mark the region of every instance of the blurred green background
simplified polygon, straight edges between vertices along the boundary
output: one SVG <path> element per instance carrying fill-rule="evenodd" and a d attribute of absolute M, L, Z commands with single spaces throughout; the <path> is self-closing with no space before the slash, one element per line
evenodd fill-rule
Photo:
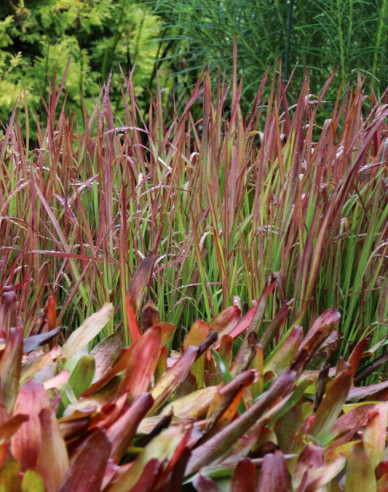
<path fill-rule="evenodd" d="M 6 123 L 18 97 L 24 106 L 26 100 L 37 112 L 56 71 L 58 79 L 62 78 L 70 53 L 72 57 L 65 85 L 72 110 L 81 116 L 83 103 L 89 113 L 94 106 L 101 88 L 112 71 L 111 99 L 118 117 L 123 106 L 119 81 L 123 82 L 119 67 L 127 76 L 134 66 L 134 79 L 138 103 L 146 107 L 150 100 L 149 91 L 154 91 L 158 78 L 168 108 L 172 110 L 187 100 L 188 93 L 205 64 L 214 72 L 220 68 L 227 81 L 232 68 L 234 37 L 238 47 L 238 73 L 244 77 L 243 105 L 250 107 L 260 79 L 267 67 L 273 70 L 282 62 L 285 81 L 292 74 L 291 85 L 298 89 L 304 76 L 304 66 L 309 69 L 312 92 L 318 93 L 330 74 L 338 67 L 338 74 L 327 98 L 333 97 L 339 85 L 355 82 L 358 72 L 373 82 L 373 89 L 382 94 L 388 84 L 388 0 L 322 0 L 308 1 L 250 0 L 151 0 L 144 2 L 124 0 L 2 0 L 0 7 L 0 121 Z"/>

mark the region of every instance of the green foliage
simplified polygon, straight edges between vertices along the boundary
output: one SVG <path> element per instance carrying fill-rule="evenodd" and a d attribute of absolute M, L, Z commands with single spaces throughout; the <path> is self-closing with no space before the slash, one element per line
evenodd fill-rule
<path fill-rule="evenodd" d="M 264 76 L 253 110 L 246 118 L 240 106 L 241 91 L 234 82 L 230 98 L 235 103 L 232 111 L 220 83 L 214 97 L 209 74 L 199 81 L 184 112 L 165 126 L 161 89 L 157 94 L 147 118 L 138 109 L 132 81 L 126 81 L 121 105 L 125 106 L 125 121 L 116 118 L 109 100 L 109 88 L 90 115 L 75 127 L 64 106 L 56 117 L 55 102 L 60 100 L 54 86 L 48 103 L 47 125 L 38 128 L 38 143 L 31 152 L 29 139 L 23 140 L 18 114 L 1 143 L 0 204 L 1 285 L 19 283 L 22 294 L 17 315 L 26 314 L 26 335 L 38 331 L 37 311 L 50 286 L 55 291 L 61 324 L 71 326 L 93 312 L 100 305 L 114 298 L 122 306 L 114 322 L 121 323 L 127 343 L 135 338 L 128 328 L 138 306 L 128 305 L 127 294 L 133 272 L 144 257 L 153 257 L 136 281 L 155 295 L 162 319 L 168 319 L 177 327 L 174 345 L 178 347 L 186 329 L 198 318 L 209 320 L 236 300 L 246 306 L 257 300 L 269 276 L 279 279 L 275 296 L 266 310 L 267 319 L 288 300 L 294 311 L 289 323 L 305 324 L 311 315 L 333 306 L 346 314 L 341 355 L 349 355 L 349 343 L 367 335 L 379 342 L 386 329 L 387 317 L 385 263 L 387 244 L 385 240 L 388 214 L 384 165 L 386 153 L 387 108 L 376 100 L 365 98 L 361 79 L 355 91 L 348 91 L 345 104 L 332 105 L 311 96 L 307 78 L 295 107 L 288 104 L 288 92 L 276 76 L 269 83 Z M 321 114 L 330 111 L 330 118 L 320 127 Z M 103 331 L 104 336 L 113 333 L 113 322 Z M 195 122 L 193 113 L 204 116 Z"/>
<path fill-rule="evenodd" d="M 147 97 L 147 86 L 152 83 L 151 77 L 158 46 L 155 40 L 159 30 L 159 20 L 152 13 L 145 3 L 137 3 L 130 0 L 97 0 L 93 1 L 67 0 L 21 1 L 16 5 L 7 0 L 0 7 L 0 83 L 0 119 L 6 122 L 19 96 L 24 104 L 24 96 L 30 108 L 37 108 L 48 87 L 52 84 L 55 73 L 59 81 L 63 77 L 69 57 L 71 58 L 65 86 L 69 98 L 68 111 L 75 111 L 78 120 L 82 120 L 82 103 L 91 112 L 99 95 L 102 84 L 106 83 L 111 69 L 118 74 L 120 65 L 126 75 L 136 64 L 136 70 L 133 78 L 136 93 L 140 101 L 143 95 Z M 120 106 L 121 96 L 119 85 L 115 84 L 111 96 L 117 111 L 124 109 Z"/>
<path fill-rule="evenodd" d="M 287 80 L 294 67 L 293 84 L 299 86 L 304 77 L 304 67 L 309 68 L 312 93 L 319 93 L 327 77 L 339 66 L 339 84 L 345 81 L 355 85 L 359 71 L 371 78 L 376 91 L 383 94 L 388 84 L 388 21 L 388 2 L 384 0 L 369 2 L 358 0 L 325 0 L 314 2 L 293 2 L 292 21 L 289 23 L 290 2 L 253 0 L 230 0 L 226 1 L 208 0 L 153 0 L 155 12 L 163 18 L 167 32 L 165 36 L 173 45 L 166 58 L 182 82 L 187 82 L 187 72 L 193 71 L 194 81 L 200 68 L 207 63 L 213 73 L 220 66 L 222 72 L 231 73 L 234 37 L 237 41 L 239 74 L 245 74 L 244 102 L 249 104 L 257 88 L 259 81 L 267 67 L 274 67 L 279 59 L 284 63 L 287 47 L 289 52 Z M 290 43 L 287 43 L 287 30 L 290 25 Z M 327 95 L 335 98 L 335 89 Z"/>

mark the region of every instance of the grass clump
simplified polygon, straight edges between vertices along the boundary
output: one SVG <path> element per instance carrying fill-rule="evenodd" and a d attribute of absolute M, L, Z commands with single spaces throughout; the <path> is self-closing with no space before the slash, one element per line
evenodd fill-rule
<path fill-rule="evenodd" d="M 2 262 L 0 266 L 3 285 L 16 285 L 20 297 L 16 315 L 23 318 L 26 336 L 34 332 L 33 320 L 52 290 L 59 308 L 58 323 L 72 327 L 110 300 L 121 307 L 103 334 L 111 333 L 121 325 L 127 344 L 130 340 L 125 297 L 131 276 L 143 257 L 153 256 L 152 276 L 142 281 L 155 298 L 160 316 L 176 325 L 178 342 L 198 317 L 208 321 L 239 298 L 245 309 L 257 300 L 270 274 L 279 279 L 264 318 L 267 323 L 286 301 L 292 301 L 291 323 L 305 323 L 312 315 L 334 306 L 344 315 L 342 354 L 349 355 L 349 343 L 367 335 L 379 341 L 385 330 L 387 317 L 385 269 L 388 206 L 385 173 L 387 141 L 386 105 L 363 94 L 362 82 L 342 100 L 327 103 L 324 98 L 329 81 L 319 97 L 312 95 L 306 78 L 296 105 L 287 105 L 288 90 L 276 76 L 271 82 L 264 75 L 250 113 L 243 116 L 239 105 L 242 86 L 234 75 L 231 89 L 219 80 L 216 94 L 212 93 L 209 75 L 205 73 L 197 84 L 183 113 L 165 117 L 159 92 L 153 101 L 145 121 L 138 110 L 131 78 L 123 80 L 122 93 L 126 111 L 126 121 L 116 121 L 109 100 L 109 82 L 91 116 L 86 114 L 82 133 L 66 110 L 66 98 L 60 107 L 64 83 L 54 88 L 46 103 L 47 115 L 45 125 L 37 123 L 39 141 L 31 142 L 28 129 L 24 139 L 18 120 L 19 109 L 15 111 L 1 143 L 0 216 Z M 201 104 L 203 118 L 194 121 L 191 110 Z M 331 106 L 331 118 L 319 124 L 321 110 L 326 113 Z M 227 94 L 231 92 L 232 106 L 225 103 Z M 270 84 L 270 97 L 264 96 L 266 86 Z"/>
<path fill-rule="evenodd" d="M 386 361 L 387 286 L 386 281 L 387 232 L 386 163 L 388 108 L 379 100 L 364 97 L 362 82 L 344 100 L 324 101 L 330 79 L 318 97 L 310 94 L 307 77 L 296 105 L 288 106 L 288 90 L 276 76 L 269 82 L 264 74 L 249 116 L 242 113 L 235 66 L 231 89 L 219 81 L 214 95 L 209 74 L 204 72 L 183 112 L 167 121 L 158 92 L 145 120 L 138 109 L 131 77 L 121 85 L 126 121 L 115 121 L 109 98 L 110 82 L 104 89 L 92 115 L 86 114 L 82 133 L 66 110 L 65 81 L 54 86 L 46 103 L 47 119 L 43 126 L 36 117 L 38 140 L 33 142 L 20 126 L 16 108 L 1 143 L 0 204 L 1 291 L 0 310 L 0 486 L 27 490 L 166 491 L 182 486 L 182 490 L 313 491 L 327 487 L 334 490 L 383 490 L 386 485 L 387 380 L 375 382 Z M 321 110 L 331 106 L 332 117 L 319 124 Z M 203 117 L 195 121 L 194 115 L 201 104 Z M 372 377 L 374 384 L 363 386 Z"/>

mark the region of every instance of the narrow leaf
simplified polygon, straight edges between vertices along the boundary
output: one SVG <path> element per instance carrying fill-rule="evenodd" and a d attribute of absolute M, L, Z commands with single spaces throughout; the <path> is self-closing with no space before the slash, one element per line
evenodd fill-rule
<path fill-rule="evenodd" d="M 19 384 L 21 373 L 22 347 L 22 333 L 20 329 L 16 328 L 10 328 L 8 337 L 4 351 L 0 360 L 0 394 L 2 394 L 8 411 L 12 410 L 16 398 L 19 390 Z"/>

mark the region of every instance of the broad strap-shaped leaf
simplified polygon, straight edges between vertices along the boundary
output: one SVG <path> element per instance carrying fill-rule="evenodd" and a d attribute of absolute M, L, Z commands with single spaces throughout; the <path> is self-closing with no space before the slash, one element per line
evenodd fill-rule
<path fill-rule="evenodd" d="M 241 316 L 241 309 L 236 306 L 231 306 L 221 311 L 215 318 L 213 318 L 209 323 L 209 331 L 215 331 L 219 334 L 219 339 L 225 335 L 229 335 L 232 330 L 236 327 L 240 320 Z"/>
<path fill-rule="evenodd" d="M 190 418 L 199 419 L 205 416 L 210 404 L 218 390 L 216 386 L 210 386 L 198 390 L 173 401 L 164 407 L 161 412 L 162 415 L 167 415 L 171 414 L 181 419 Z"/>
<path fill-rule="evenodd" d="M 124 350 L 114 365 L 107 373 L 84 392 L 83 396 L 88 396 L 93 394 L 102 388 L 119 373 L 125 371 L 127 375 L 131 376 L 128 368 L 133 360 L 132 352 L 136 349 L 136 344 L 139 343 L 140 348 L 143 344 L 142 337 L 139 337 L 137 342 Z M 169 339 L 173 329 L 173 325 L 166 323 L 161 323 L 153 327 L 156 331 L 160 331 L 161 345 Z"/>
<path fill-rule="evenodd" d="M 123 338 L 121 333 L 115 333 L 105 338 L 94 347 L 90 353 L 90 355 L 94 357 L 95 361 L 95 372 L 93 382 L 94 383 L 102 378 L 114 365 L 118 359 L 123 348 Z"/>
<path fill-rule="evenodd" d="M 329 336 L 334 329 L 338 326 L 341 316 L 339 312 L 333 309 L 329 309 L 321 314 L 314 322 L 300 346 L 291 366 L 291 370 L 295 370 L 300 374 L 307 365 L 321 345 Z"/>
<path fill-rule="evenodd" d="M 29 419 L 28 415 L 18 414 L 14 416 L 9 418 L 7 421 L 0 425 L 0 445 L 7 444 L 10 438 L 11 439 L 24 423 L 28 421 Z"/>
<path fill-rule="evenodd" d="M 41 430 L 41 443 L 39 457 L 38 457 L 36 470 L 43 478 L 47 492 L 57 492 L 60 485 L 67 471 L 69 464 L 68 455 L 66 445 L 60 433 L 57 421 L 52 410 L 48 408 L 43 408 L 39 415 Z"/>
<path fill-rule="evenodd" d="M 111 457 L 117 464 L 129 446 L 139 424 L 153 405 L 153 399 L 149 393 L 145 393 L 140 395 L 139 395 L 132 405 L 124 409 L 123 413 L 121 415 L 106 431 L 107 436 L 112 444 L 111 453 Z"/>
<path fill-rule="evenodd" d="M 284 324 L 291 309 L 292 301 L 287 302 L 279 309 L 274 318 L 266 329 L 264 333 L 261 338 L 261 342 L 264 352 L 268 346 L 272 343 L 273 339 L 279 334 L 279 331 L 283 324 Z"/>
<path fill-rule="evenodd" d="M 100 310 L 92 315 L 84 321 L 80 327 L 70 334 L 69 338 L 67 339 L 62 348 L 62 355 L 68 359 L 78 351 L 86 346 L 90 341 L 94 339 L 105 326 L 109 320 L 113 312 L 113 305 L 109 303 L 103 306 Z"/>
<path fill-rule="evenodd" d="M 141 477 L 147 464 L 152 460 L 156 459 L 161 463 L 165 462 L 167 463 L 174 457 L 176 449 L 189 431 L 186 430 L 184 426 L 175 426 L 167 429 L 153 439 L 143 450 L 133 463 L 129 470 L 122 475 L 117 481 L 107 488 L 107 492 L 118 492 L 129 491 L 137 484 Z"/>
<path fill-rule="evenodd" d="M 331 441 L 330 445 L 327 449 L 327 451 L 333 447 L 337 447 L 339 443 L 344 443 L 352 439 L 356 432 L 366 425 L 370 417 L 374 412 L 375 404 L 367 403 L 353 408 L 338 418 L 330 430 Z"/>
<path fill-rule="evenodd" d="M 363 437 L 363 441 L 365 444 L 366 450 L 370 457 L 373 470 L 384 460 L 387 434 L 387 421 L 388 403 L 384 402 L 377 405 L 372 413 L 364 431 Z"/>
<path fill-rule="evenodd" d="M 131 488 L 131 492 L 153 492 L 160 476 L 163 470 L 163 464 L 157 459 L 153 457 L 145 466 L 143 472 L 140 477 L 136 484 Z"/>
<path fill-rule="evenodd" d="M 93 430 L 91 434 L 87 437 L 71 460 L 69 467 L 63 480 L 57 492 L 100 492 L 111 448 L 111 444 L 105 433 L 98 428 Z"/>
<path fill-rule="evenodd" d="M 134 344 L 141 337 L 141 333 L 139 325 L 137 319 L 136 315 L 132 306 L 130 295 L 129 296 L 128 291 L 125 296 L 125 303 L 127 322 L 128 329 L 131 343 Z"/>
<path fill-rule="evenodd" d="M 320 467 L 324 465 L 324 448 L 314 445 L 306 445 L 302 452 L 299 456 L 294 470 L 292 483 L 295 490 L 300 484 L 301 484 L 303 480 L 306 481 L 306 479 L 313 470 Z"/>
<path fill-rule="evenodd" d="M 12 410 L 15 401 L 19 390 L 19 384 L 21 373 L 22 347 L 22 331 L 18 328 L 10 328 L 4 351 L 0 360 L 0 394 L 2 394 L 8 411 Z"/>
<path fill-rule="evenodd" d="M 134 314 L 136 316 L 140 308 L 143 298 L 144 294 L 144 290 L 148 283 L 150 276 L 152 272 L 154 261 L 154 256 L 150 255 L 143 259 L 138 266 L 135 271 L 130 282 L 128 289 L 128 298 Z"/>
<path fill-rule="evenodd" d="M 354 443 L 347 462 L 346 471 L 345 492 L 366 491 L 371 492 L 375 492 L 377 489 L 376 479 L 371 459 L 366 450 L 363 441 Z"/>
<path fill-rule="evenodd" d="M 348 363 L 349 363 L 351 367 L 353 372 L 353 376 L 355 375 L 359 365 L 361 358 L 368 343 L 368 339 L 366 338 L 362 338 L 356 345 L 352 351 L 348 359 Z"/>
<path fill-rule="evenodd" d="M 142 328 L 143 332 L 144 332 L 154 325 L 159 324 L 160 320 L 159 312 L 156 306 L 151 299 L 150 295 L 148 295 L 147 300 L 142 310 Z"/>
<path fill-rule="evenodd" d="M 193 364 L 196 359 L 200 349 L 199 347 L 189 346 L 178 360 L 160 379 L 151 391 L 151 394 L 155 401 L 151 414 L 155 414 L 182 383 L 189 373 Z"/>
<path fill-rule="evenodd" d="M 200 473 L 194 478 L 193 483 L 193 485 L 196 491 L 199 492 L 221 492 L 221 490 L 218 486 L 215 481 L 208 477 Z"/>
<path fill-rule="evenodd" d="M 55 345 L 50 351 L 46 352 L 30 361 L 26 364 L 22 366 L 21 379 L 22 384 L 33 378 L 36 373 L 41 370 L 45 368 L 48 372 L 47 379 L 49 379 L 51 374 L 53 376 L 54 372 L 54 368 L 52 362 L 56 359 L 61 355 L 61 348 L 59 345 Z"/>
<path fill-rule="evenodd" d="M 135 343 L 128 359 L 120 389 L 120 394 L 127 393 L 129 402 L 133 401 L 136 397 L 148 389 L 159 359 L 161 350 L 161 330 L 157 325 L 147 330 Z"/>
<path fill-rule="evenodd" d="M 255 492 L 256 484 L 256 468 L 254 464 L 251 459 L 244 457 L 239 460 L 231 478 L 230 492 Z"/>
<path fill-rule="evenodd" d="M 41 425 L 39 415 L 42 409 L 51 407 L 48 396 L 41 382 L 29 381 L 21 387 L 14 406 L 14 413 L 23 413 L 27 415 L 28 419 L 11 439 L 11 450 L 14 457 L 20 463 L 22 471 L 35 467 L 38 459 L 41 443 Z"/>
<path fill-rule="evenodd" d="M 251 325 L 254 317 L 257 310 L 257 305 L 253 305 L 248 311 L 233 329 L 229 332 L 229 336 L 233 338 L 234 339 L 247 330 Z M 217 349 L 218 347 L 220 342 L 219 341 L 216 347 Z"/>
<path fill-rule="evenodd" d="M 85 355 L 78 360 L 70 375 L 68 386 L 69 386 L 68 391 L 72 392 L 72 396 L 76 399 L 89 387 L 93 379 L 95 371 L 95 361 L 93 357 L 89 355 Z M 61 415 L 63 411 L 72 400 L 68 397 L 66 386 L 61 391 L 62 401 L 57 414 Z"/>
<path fill-rule="evenodd" d="M 345 466 L 346 462 L 346 457 L 343 455 L 339 455 L 335 460 L 329 463 L 317 468 L 312 468 L 309 472 L 305 483 L 303 488 L 300 489 L 304 492 L 315 492 L 322 489 L 326 485 L 330 483 L 334 478 L 338 476 Z"/>
<path fill-rule="evenodd" d="M 351 369 L 347 369 L 338 374 L 330 386 L 316 412 L 315 417 L 310 430 L 310 434 L 316 437 L 322 444 L 326 444 L 331 438 L 330 431 L 338 417 L 346 401 L 352 382 L 352 373 Z"/>
<path fill-rule="evenodd" d="M 272 351 L 267 360 L 265 360 L 264 368 L 264 372 L 273 371 L 276 375 L 289 368 L 298 350 L 303 339 L 303 328 L 300 326 L 294 326 L 288 335 L 286 335 L 277 347 Z"/>
<path fill-rule="evenodd" d="M 388 388 L 388 381 L 382 381 L 384 382 L 368 385 L 370 386 L 360 386 L 351 388 L 348 395 L 347 401 L 358 401 L 363 399 L 368 398 L 374 397 L 375 400 L 374 394 L 375 395 L 381 391 Z"/>
<path fill-rule="evenodd" d="M 207 338 L 210 332 L 208 324 L 201 320 L 198 320 L 194 322 L 185 338 L 183 346 L 185 349 L 191 345 L 196 346 L 200 346 Z M 204 384 L 205 360 L 205 352 L 194 362 L 190 371 L 195 378 L 197 385 L 198 389 L 202 388 Z"/>
<path fill-rule="evenodd" d="M 229 383 L 224 386 L 220 386 L 211 403 L 208 412 L 208 418 L 205 430 L 212 435 L 218 431 L 221 427 L 225 427 L 234 417 L 242 398 L 245 388 L 251 386 L 258 377 L 257 371 L 253 370 L 249 370 L 241 373 L 234 378 Z"/>
<path fill-rule="evenodd" d="M 264 458 L 260 473 L 259 480 L 257 488 L 257 492 L 291 492 L 291 481 L 285 458 L 282 452 L 277 450 L 272 454 L 267 454 Z"/>
<path fill-rule="evenodd" d="M 195 449 L 193 451 L 187 467 L 187 474 L 194 473 L 204 466 L 208 465 L 217 459 L 231 451 L 231 447 L 242 435 L 246 433 L 253 424 L 263 415 L 265 411 L 279 399 L 286 395 L 294 385 L 295 379 L 295 373 L 291 371 L 285 371 L 273 382 L 271 386 L 249 409 L 214 436 L 206 442 Z"/>

